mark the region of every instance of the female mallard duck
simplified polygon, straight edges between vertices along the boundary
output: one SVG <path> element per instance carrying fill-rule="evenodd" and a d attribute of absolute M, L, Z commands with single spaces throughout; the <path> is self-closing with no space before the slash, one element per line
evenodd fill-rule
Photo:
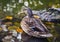
<path fill-rule="evenodd" d="M 22 29 L 24 30 L 24 32 L 26 32 L 29 35 L 31 36 L 39 37 L 40 38 L 40 37 L 51 37 L 52 35 L 49 33 L 49 31 L 46 26 L 42 22 L 39 18 L 36 18 L 33 16 L 32 10 L 29 8 L 27 9 L 27 11 L 24 12 L 28 15 L 23 18 L 21 22 L 21 27 L 22 27 Z M 27 13 L 26 12 L 27 12 Z"/>
<path fill-rule="evenodd" d="M 26 8 L 24 12 L 26 12 L 24 13 L 28 15 L 24 17 L 21 22 L 21 26 L 24 32 L 30 36 L 36 38 L 41 38 L 45 39 L 44 38 L 48 37 L 52 37 L 52 34 L 48 32 L 50 31 L 47 29 L 47 28 L 42 22 L 39 18 L 35 18 L 33 15 L 32 10 L 30 8 Z M 42 41 L 43 42 L 45 40 L 42 40 Z M 33 42 L 35 42 L 35 41 L 31 41 Z M 38 39 L 40 40 L 42 39 Z M 30 42 L 30 41 L 32 40 L 28 41 Z M 27 40 L 26 42 L 28 42 Z M 38 42 L 37 40 L 36 42 Z M 32 39 L 32 38 L 31 37 L 31 39 Z M 40 42 L 40 41 L 39 41 L 39 42 Z"/>

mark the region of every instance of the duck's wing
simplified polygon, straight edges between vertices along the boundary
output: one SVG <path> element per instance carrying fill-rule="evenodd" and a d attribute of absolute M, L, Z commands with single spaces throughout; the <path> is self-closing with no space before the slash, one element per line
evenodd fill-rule
<path fill-rule="evenodd" d="M 41 32 L 37 31 L 33 31 L 30 27 L 29 29 L 29 26 L 26 22 L 28 18 L 24 17 L 26 18 L 23 18 L 21 22 L 21 26 L 24 32 L 31 36 L 38 37 L 38 38 L 43 37 L 47 37 L 47 34 L 42 33 L 41 35 Z M 51 36 L 52 35 L 48 36 L 51 37 Z M 49 32 L 49 34 L 50 34 L 50 33 Z"/>

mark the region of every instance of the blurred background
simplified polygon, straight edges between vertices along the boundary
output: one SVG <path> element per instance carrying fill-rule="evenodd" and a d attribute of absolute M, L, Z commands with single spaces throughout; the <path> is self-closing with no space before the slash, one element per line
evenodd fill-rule
<path fill-rule="evenodd" d="M 24 2 L 28 2 L 29 6 L 32 10 L 35 10 L 35 11 L 40 11 L 40 10 L 48 10 L 49 8 L 60 8 L 60 0 L 0 0 L 0 19 L 3 19 L 3 22 L 5 22 L 6 25 L 8 25 L 8 27 L 10 27 L 11 30 L 12 28 L 14 29 L 15 28 L 19 27 L 20 28 L 20 22 L 25 15 L 25 14 L 20 14 L 21 8 L 22 6 L 24 6 Z M 53 42 L 60 42 L 60 23 L 46 22 L 44 20 L 43 23 L 49 28 L 50 32 L 54 35 L 54 39 L 53 38 L 48 38 L 48 39 L 51 42 L 53 41 Z M 11 27 L 10 24 L 13 24 L 14 26 Z M 9 21 L 5 19 L 12 19 L 12 20 L 10 20 Z M 60 13 L 59 13 L 60 14 Z M 11 18 L 10 17 L 11 17 Z M 13 19 L 12 18 L 13 18 Z"/>
<path fill-rule="evenodd" d="M 0 0 L 0 18 L 5 16 L 8 15 L 13 15 L 14 16 L 18 14 L 18 11 L 19 13 L 22 6 L 23 6 L 25 1 L 27 1 L 29 5 L 30 8 L 34 10 L 38 10 L 51 8 L 52 7 L 59 8 L 60 6 L 60 0 Z M 2 16 L 3 14 L 4 16 Z"/>

